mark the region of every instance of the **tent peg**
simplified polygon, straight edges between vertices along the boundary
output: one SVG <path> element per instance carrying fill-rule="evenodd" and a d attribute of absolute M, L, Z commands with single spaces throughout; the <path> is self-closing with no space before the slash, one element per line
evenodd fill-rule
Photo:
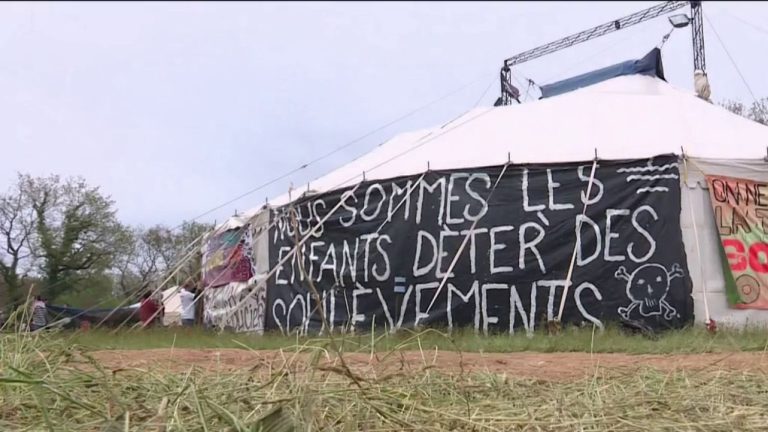
<path fill-rule="evenodd" d="M 364 170 L 362 173 L 362 181 L 365 182 L 366 180 L 366 174 Z"/>
<path fill-rule="evenodd" d="M 430 163 L 431 162 L 427 161 L 427 172 L 431 171 L 430 170 Z"/>
<path fill-rule="evenodd" d="M 599 158 L 598 157 L 598 153 L 597 148 L 594 148 L 594 159 L 596 162 Z"/>
<path fill-rule="evenodd" d="M 508 152 L 507 155 L 508 158 L 507 163 L 510 164 L 511 162 L 511 152 Z"/>

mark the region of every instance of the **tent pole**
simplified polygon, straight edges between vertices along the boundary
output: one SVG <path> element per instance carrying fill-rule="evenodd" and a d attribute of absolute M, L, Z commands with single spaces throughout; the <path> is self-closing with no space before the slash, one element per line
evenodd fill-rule
<path fill-rule="evenodd" d="M 578 243 L 575 241 L 573 251 L 569 267 L 566 278 L 566 283 L 561 298 L 558 315 L 555 322 L 556 327 L 561 321 L 565 303 L 568 291 L 571 284 L 573 270 L 574 268 Z M 597 157 L 597 152 L 595 149 L 595 158 L 592 165 L 591 172 L 587 189 L 585 201 L 581 216 L 582 217 L 576 227 L 577 234 L 580 233 L 581 225 L 587 209 L 589 200 L 591 194 L 592 186 L 594 182 L 595 173 L 598 160 Z"/>
<path fill-rule="evenodd" d="M 473 223 L 464 238 L 452 261 L 434 295 L 425 313 L 428 315 L 436 300 L 457 262 L 467 243 L 470 236 L 481 218 L 477 218 Z M 490 199 L 497 187 L 501 179 L 505 173 L 510 163 L 507 161 L 487 197 L 487 201 L 490 201 Z"/>
<path fill-rule="evenodd" d="M 700 243 L 692 196 L 688 193 L 688 198 L 689 210 L 693 227 L 699 270 L 699 276 L 701 280 L 705 311 L 705 324 L 708 330 L 713 333 L 716 332 L 716 323 L 711 318 L 708 302 L 707 294 L 706 281 L 702 265 L 702 260 Z M 683 150 L 682 158 L 683 160 L 684 170 L 683 183 L 682 187 L 687 187 L 688 174 L 687 156 Z"/>
<path fill-rule="evenodd" d="M 337 204 L 333 207 L 329 213 L 325 216 L 299 241 L 290 252 L 285 255 L 270 271 L 262 281 L 258 282 L 254 288 L 258 288 L 263 285 L 264 287 L 267 281 L 286 263 L 309 238 L 314 235 L 318 228 L 340 208 L 345 202 L 349 198 L 350 194 L 354 194 L 362 183 L 362 181 L 355 185 L 351 190 L 344 193 Z M 234 308 L 225 319 L 225 321 L 239 311 L 244 305 L 249 296 L 247 296 L 236 304 Z M 220 326 L 220 332 L 223 331 L 223 326 Z"/>
<path fill-rule="evenodd" d="M 392 215 L 396 214 L 400 208 L 409 198 L 416 189 L 420 183 L 424 178 L 428 172 L 424 172 L 413 182 L 405 195 L 398 204 L 393 211 Z M 384 226 L 391 222 L 391 217 L 388 216 L 379 226 L 374 233 L 374 235 L 378 235 L 380 233 Z M 363 253 L 362 249 L 358 251 L 355 257 L 355 261 L 357 261 Z M 390 332 L 394 334 L 397 327 L 398 326 L 394 325 Z M 344 276 L 342 272 L 339 276 L 339 280 L 342 280 Z M 350 273 L 352 270 L 350 266 Z M 336 285 L 332 288 L 335 289 Z"/>
<path fill-rule="evenodd" d="M 221 272 L 210 284 L 203 286 L 198 295 L 193 301 L 192 306 L 196 305 L 198 301 L 204 302 L 203 295 L 206 290 L 212 288 L 213 284 L 215 284 L 223 274 L 232 269 L 237 263 L 235 262 L 230 262 L 226 268 L 225 272 Z M 277 219 L 269 224 L 265 229 L 256 236 L 253 240 L 254 247 L 257 240 L 259 240 L 264 234 L 268 235 L 270 229 L 277 224 Z M 260 213 L 260 212 L 251 217 L 244 227 L 252 223 Z M 247 230 L 242 232 L 238 241 L 241 241 L 244 235 L 248 235 Z M 223 246 L 217 249 L 218 250 L 223 249 Z M 202 267 L 199 272 L 202 273 Z M 181 288 L 178 286 L 177 290 Z"/>

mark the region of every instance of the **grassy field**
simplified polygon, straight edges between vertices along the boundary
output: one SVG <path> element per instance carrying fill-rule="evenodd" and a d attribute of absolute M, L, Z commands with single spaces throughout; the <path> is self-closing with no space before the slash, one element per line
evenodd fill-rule
<path fill-rule="evenodd" d="M 303 340 L 274 336 L 260 338 L 165 330 L 114 335 L 98 330 L 80 334 L 39 335 L 5 334 L 0 337 L 0 430 L 53 431 L 372 431 L 392 430 L 525 431 L 762 431 L 768 423 L 768 375 L 721 370 L 663 372 L 643 367 L 618 375 L 597 367 L 589 377 L 558 382 L 545 382 L 488 373 L 448 375 L 426 368 L 410 373 L 370 376 L 355 375 L 343 367 L 331 369 L 319 367 L 320 351 L 329 347 L 326 339 Z M 479 338 L 468 332 L 449 338 L 434 332 L 383 337 L 372 335 L 344 338 L 345 350 L 425 349 L 457 349 L 500 351 L 534 350 L 555 351 L 692 352 L 765 349 L 766 335 L 760 331 L 722 332 L 715 336 L 693 329 L 664 335 L 657 341 L 623 336 L 613 329 L 601 334 L 583 330 L 555 336 Z M 301 349 L 311 354 L 303 370 L 287 366 L 264 376 L 247 369 L 221 373 L 191 367 L 180 373 L 150 367 L 142 370 L 106 370 L 88 356 L 92 349 L 168 347 L 236 347 Z"/>
<path fill-rule="evenodd" d="M 421 369 L 395 373 L 354 371 L 341 362 L 332 367 L 323 366 L 321 353 L 334 352 L 330 339 L 290 337 L 270 334 L 260 337 L 177 328 L 130 331 L 51 332 L 46 334 L 0 333 L 0 430 L 45 431 L 380 431 L 386 430 L 463 431 L 762 431 L 768 424 L 768 375 L 715 368 L 667 371 L 641 366 L 620 374 L 596 365 L 593 372 L 579 378 L 545 381 L 479 371 L 448 373 L 423 365 Z M 663 333 L 655 340 L 625 334 L 613 327 L 601 333 L 590 329 L 565 328 L 559 335 L 476 336 L 471 330 L 448 335 L 432 329 L 418 333 L 406 330 L 395 335 L 370 334 L 334 336 L 339 360 L 353 352 L 392 352 L 400 350 L 483 352 L 557 352 L 690 353 L 768 351 L 768 332 L 764 329 L 722 330 L 713 335 L 699 328 Z M 192 365 L 172 371 L 159 367 L 106 369 L 90 355 L 98 350 L 164 348 L 203 348 L 281 349 L 285 352 L 302 352 L 302 363 L 292 360 L 278 369 L 256 372 L 251 367 L 226 371 L 205 369 Z"/>
<path fill-rule="evenodd" d="M 737 351 L 762 351 L 768 349 L 768 330 L 761 328 L 737 330 L 722 329 L 713 335 L 702 328 L 696 327 L 683 330 L 662 333 L 656 341 L 637 335 L 628 335 L 615 328 L 608 328 L 604 332 L 594 331 L 590 328 L 567 328 L 557 335 L 547 335 L 543 332 L 528 338 L 523 334 L 509 335 L 479 336 L 470 331 L 458 331 L 451 335 L 438 331 L 415 332 L 405 330 L 392 336 L 381 333 L 336 336 L 343 351 L 386 351 L 407 349 L 442 350 L 469 352 L 562 352 L 629 353 L 638 354 L 730 352 Z M 275 334 L 256 336 L 208 331 L 198 329 L 169 328 L 114 332 L 107 330 L 92 330 L 88 332 L 64 332 L 56 336 L 70 343 L 90 349 L 195 348 L 298 349 L 304 349 L 309 346 L 325 346 L 330 340 L 326 338 L 286 336 Z"/>

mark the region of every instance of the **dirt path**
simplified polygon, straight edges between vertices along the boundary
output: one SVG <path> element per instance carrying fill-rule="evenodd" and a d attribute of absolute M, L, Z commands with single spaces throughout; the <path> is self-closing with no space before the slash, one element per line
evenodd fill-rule
<path fill-rule="evenodd" d="M 652 367 L 663 371 L 684 370 L 732 370 L 762 373 L 768 373 L 768 354 L 762 352 L 748 353 L 653 355 L 567 353 L 495 353 L 491 354 L 473 353 L 404 351 L 396 354 L 371 354 L 356 353 L 344 354 L 345 361 L 359 374 L 380 374 L 398 371 L 417 371 L 430 367 L 447 373 L 474 372 L 505 373 L 510 376 L 549 380 L 567 380 L 580 378 L 594 373 L 597 366 L 614 372 L 631 372 L 641 367 Z M 292 370 L 301 371 L 310 357 L 306 354 L 295 354 L 276 351 L 250 351 L 234 349 L 154 349 L 140 350 L 97 351 L 91 354 L 107 368 L 160 368 L 183 372 L 193 366 L 211 370 L 251 370 L 256 373 L 267 373 L 288 365 Z M 334 358 L 323 356 L 322 364 L 334 363 Z"/>

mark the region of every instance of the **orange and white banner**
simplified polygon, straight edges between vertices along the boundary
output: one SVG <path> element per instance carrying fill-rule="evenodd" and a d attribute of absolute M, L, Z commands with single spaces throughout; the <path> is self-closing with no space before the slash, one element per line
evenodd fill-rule
<path fill-rule="evenodd" d="M 731 307 L 742 309 L 768 309 L 768 183 L 722 176 L 706 176 L 716 223 L 720 236 L 727 297 Z"/>

